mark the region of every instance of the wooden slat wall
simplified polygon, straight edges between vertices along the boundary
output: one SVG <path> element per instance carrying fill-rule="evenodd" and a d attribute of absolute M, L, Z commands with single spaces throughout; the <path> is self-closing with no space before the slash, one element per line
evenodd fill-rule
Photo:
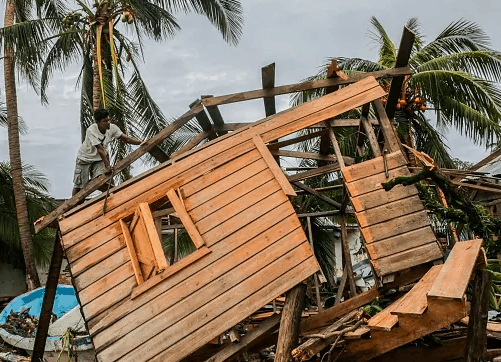
<path fill-rule="evenodd" d="M 208 248 L 212 249 L 210 253 L 132 300 L 130 294 L 136 283 L 132 266 L 119 229 L 114 223 L 77 243 L 67 235 L 78 235 L 79 230 L 85 230 L 85 225 L 67 233 L 62 237 L 72 256 L 70 263 L 72 270 L 80 270 L 75 283 L 91 333 L 99 361 L 128 361 L 177 360 L 204 344 L 260 307 L 272 297 L 281 294 L 319 269 L 290 201 L 257 150 L 253 149 L 180 186 L 184 205 Z M 97 253 L 104 250 L 116 250 L 103 260 Z M 95 260 L 94 264 L 87 262 L 88 255 Z M 171 350 L 177 350 L 174 358 Z"/>
<path fill-rule="evenodd" d="M 404 157 L 400 152 L 395 152 L 386 156 L 389 178 L 386 177 L 383 156 L 365 162 L 341 169 L 351 200 L 356 212 L 356 217 L 361 229 L 371 261 L 377 274 L 382 276 L 430 261 L 442 258 L 442 253 L 435 236 L 430 226 L 426 212 L 417 194 L 417 189 L 413 186 L 398 186 L 387 192 L 383 189 L 381 184 L 399 176 L 406 176 L 410 174 Z"/>

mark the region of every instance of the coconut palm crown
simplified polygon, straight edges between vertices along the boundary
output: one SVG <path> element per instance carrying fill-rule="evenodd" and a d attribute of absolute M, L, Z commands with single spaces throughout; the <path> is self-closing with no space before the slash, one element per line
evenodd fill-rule
<path fill-rule="evenodd" d="M 409 61 L 412 74 L 406 78 L 395 116 L 398 130 L 403 142 L 423 151 L 435 158 L 444 167 L 454 167 L 441 131 L 454 128 L 477 144 L 487 145 L 496 140 L 501 134 L 501 93 L 496 83 L 501 80 L 501 53 L 490 48 L 489 38 L 477 24 L 463 20 L 455 21 L 448 26 L 432 41 L 427 43 L 416 18 L 411 18 L 405 26 L 416 35 Z M 379 21 L 373 16 L 371 22 L 373 29 L 370 33 L 372 40 L 377 44 L 378 59 L 374 61 L 357 58 L 337 57 L 329 58 L 320 68 L 318 74 L 306 80 L 325 78 L 327 69 L 332 60 L 336 60 L 340 68 L 347 74 L 353 74 L 390 69 L 394 67 L 398 50 Z M 319 90 L 295 94 L 291 100 L 292 104 L 298 104 L 323 95 L 325 90 Z M 389 81 L 381 81 L 382 87 L 389 91 Z M 430 122 L 431 111 L 436 116 L 436 122 Z"/>

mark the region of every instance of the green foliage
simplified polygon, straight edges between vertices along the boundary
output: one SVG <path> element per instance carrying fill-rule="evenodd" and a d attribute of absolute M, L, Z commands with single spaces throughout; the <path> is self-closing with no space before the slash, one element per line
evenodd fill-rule
<path fill-rule="evenodd" d="M 48 228 L 35 235 L 33 227 L 34 221 L 50 212 L 56 207 L 48 194 L 47 185 L 47 180 L 44 175 L 35 170 L 32 166 L 24 165 L 23 170 L 24 185 L 26 192 L 29 222 L 32 227 L 32 238 L 35 260 L 40 265 L 48 265 L 51 257 L 54 237 L 54 231 Z M 24 260 L 21 247 L 19 229 L 17 222 L 13 187 L 9 164 L 4 162 L 0 162 L 0 259 L 19 267 L 24 266 Z"/>
<path fill-rule="evenodd" d="M 489 145 L 501 135 L 501 92 L 496 84 L 501 80 L 501 53 L 490 48 L 489 38 L 477 24 L 463 20 L 456 21 L 447 26 L 434 40 L 428 43 L 421 31 L 417 18 L 411 18 L 405 26 L 416 35 L 409 62 L 412 73 L 405 86 L 404 98 L 397 108 L 395 118 L 400 136 L 403 142 L 425 152 L 434 158 L 441 167 L 454 168 L 454 163 L 440 131 L 452 127 L 478 144 Z M 332 60 L 336 60 L 340 68 L 347 74 L 378 71 L 393 68 L 396 61 L 396 47 L 379 21 L 372 16 L 371 23 L 373 29 L 370 33 L 371 38 L 377 46 L 378 56 L 376 61 L 357 58 L 334 57 L 327 59 L 317 74 L 304 80 L 324 79 L 328 68 Z M 325 88 L 292 95 L 291 104 L 296 105 L 324 95 Z M 427 117 L 427 110 L 435 112 L 437 125 L 433 125 Z M 381 85 L 388 91 L 388 80 L 382 80 Z M 356 155 L 352 153 L 344 155 Z"/>

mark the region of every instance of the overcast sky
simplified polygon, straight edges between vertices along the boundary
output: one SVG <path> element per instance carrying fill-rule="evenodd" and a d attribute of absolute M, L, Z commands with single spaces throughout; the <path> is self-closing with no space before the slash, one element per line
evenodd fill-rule
<path fill-rule="evenodd" d="M 368 35 L 371 16 L 376 16 L 397 45 L 407 18 L 418 17 L 424 33 L 430 41 L 452 22 L 462 18 L 479 23 L 491 38 L 493 49 L 501 50 L 499 31 L 501 0 L 479 0 L 475 2 L 460 0 L 409 1 L 381 0 L 328 1 L 312 0 L 242 0 L 245 22 L 242 39 L 236 48 L 228 45 L 206 19 L 197 15 L 176 14 L 182 29 L 175 38 L 163 43 L 146 42 L 145 63 L 141 64 L 141 73 L 153 96 L 167 117 L 176 117 L 185 112 L 191 102 L 205 94 L 219 95 L 261 88 L 261 67 L 276 62 L 276 85 L 291 84 L 317 72 L 317 68 L 329 56 L 358 57 L 375 60 L 377 56 L 375 46 Z M 41 106 L 39 99 L 31 89 L 21 84 L 18 91 L 20 115 L 28 126 L 29 133 L 21 137 L 21 149 L 23 161 L 34 166 L 49 178 L 51 194 L 57 198 L 68 198 L 71 194 L 74 162 L 80 142 L 79 107 L 79 92 L 74 88 L 79 68 L 73 67 L 64 73 L 56 74 L 50 85 L 48 107 Z M 262 99 L 249 102 L 223 106 L 220 109 L 226 122 L 255 121 L 264 117 L 264 109 Z M 453 155 L 465 161 L 477 161 L 486 156 L 485 147 L 475 145 L 454 132 L 448 132 L 447 139 Z M 0 160 L 8 161 L 7 130 L 0 127 Z M 277 112 L 288 107 L 288 96 L 279 96 L 277 100 Z M 142 167 L 135 167 L 134 174 L 138 173 Z M 3 77 L 0 88 L 3 97 Z"/>

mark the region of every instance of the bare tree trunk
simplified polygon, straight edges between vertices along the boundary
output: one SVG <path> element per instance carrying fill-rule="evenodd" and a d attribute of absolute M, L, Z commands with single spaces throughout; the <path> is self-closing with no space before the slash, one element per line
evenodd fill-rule
<path fill-rule="evenodd" d="M 4 56 L 4 71 L 6 102 L 7 110 L 8 136 L 10 163 L 14 195 L 18 223 L 20 231 L 20 240 L 26 266 L 26 280 L 28 289 L 31 290 L 40 287 L 40 283 L 35 264 L 34 259 L 30 227 L 29 223 L 25 189 L 23 182 L 19 135 L 19 122 L 17 104 L 17 98 L 15 78 L 14 59 L 14 49 L 5 43 Z M 14 0 L 8 0 L 6 6 L 4 18 L 4 27 L 14 25 L 15 9 L 16 11 Z"/>
<path fill-rule="evenodd" d="M 306 290 L 306 286 L 304 283 L 300 283 L 289 291 L 287 294 L 285 304 L 282 313 L 278 338 L 276 353 L 275 362 L 288 362 L 292 361 L 292 350 L 297 346 L 299 339 L 299 325 L 303 308 Z"/>

